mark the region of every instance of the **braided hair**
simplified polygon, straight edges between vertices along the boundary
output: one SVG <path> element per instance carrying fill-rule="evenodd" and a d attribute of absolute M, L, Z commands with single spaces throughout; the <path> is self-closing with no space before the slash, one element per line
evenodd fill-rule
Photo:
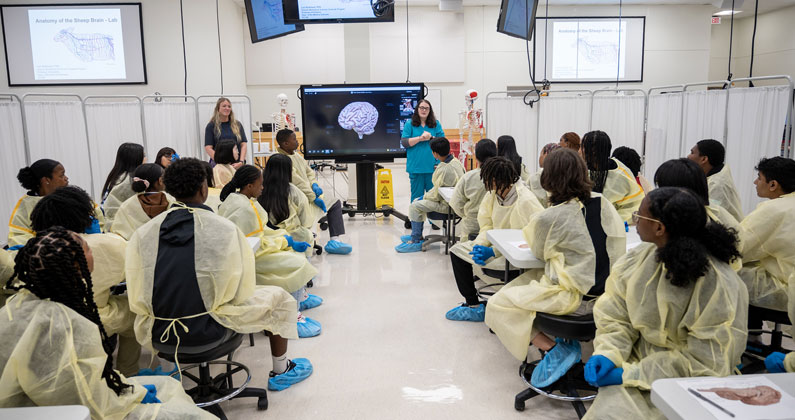
<path fill-rule="evenodd" d="M 605 132 L 597 130 L 586 133 L 582 139 L 582 151 L 589 171 L 589 175 L 594 184 L 592 190 L 595 192 L 602 193 L 605 186 L 608 175 L 608 171 L 615 168 L 615 163 L 610 160 L 610 154 L 612 147 L 611 141 L 609 137 Z"/>
<path fill-rule="evenodd" d="M 60 187 L 52 193 L 42 198 L 36 205 L 31 213 L 30 217 L 33 230 L 37 232 L 45 230 L 54 226 L 59 226 L 74 232 L 85 232 L 92 224 L 95 211 L 93 202 L 87 193 L 79 187 L 75 186 Z"/>
<path fill-rule="evenodd" d="M 86 258 L 81 244 L 73 233 L 59 226 L 55 226 L 37 233 L 18 253 L 15 259 L 14 275 L 7 281 L 6 288 L 13 290 L 27 289 L 42 300 L 46 299 L 63 304 L 97 325 L 107 359 L 101 376 L 109 387 L 118 395 L 134 387 L 124 383 L 119 375 L 112 367 L 112 355 L 114 348 L 102 323 L 93 296 L 93 286 Z"/>
<path fill-rule="evenodd" d="M 520 177 L 519 173 L 517 172 L 514 164 L 508 159 L 501 156 L 490 158 L 481 167 L 480 177 L 487 191 L 493 191 L 496 193 L 510 189 L 513 185 L 517 183 Z"/>
<path fill-rule="evenodd" d="M 258 168 L 252 165 L 242 165 L 235 173 L 231 181 L 224 186 L 220 193 L 220 198 L 223 202 L 232 193 L 243 188 L 247 185 L 256 182 L 262 174 Z"/>

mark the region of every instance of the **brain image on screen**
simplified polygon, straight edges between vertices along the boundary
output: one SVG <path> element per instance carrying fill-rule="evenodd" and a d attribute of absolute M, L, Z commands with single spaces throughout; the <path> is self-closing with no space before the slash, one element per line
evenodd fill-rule
<path fill-rule="evenodd" d="M 349 130 L 353 130 L 357 133 L 360 140 L 363 139 L 363 136 L 373 134 L 379 115 L 378 110 L 371 104 L 367 102 L 352 102 L 343 108 L 338 117 L 338 123 L 344 129 Z"/>

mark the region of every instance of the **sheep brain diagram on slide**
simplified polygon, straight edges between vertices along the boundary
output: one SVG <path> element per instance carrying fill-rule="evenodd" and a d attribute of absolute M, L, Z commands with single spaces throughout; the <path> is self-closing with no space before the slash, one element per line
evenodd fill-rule
<path fill-rule="evenodd" d="M 86 62 L 97 61 L 115 60 L 115 56 L 114 41 L 112 36 L 100 33 L 84 34 L 74 33 L 72 28 L 62 30 L 54 37 L 54 41 L 63 43 L 69 51 L 81 60 Z"/>
<path fill-rule="evenodd" d="M 379 114 L 377 109 L 371 104 L 367 102 L 352 102 L 343 108 L 339 115 L 338 120 L 339 125 L 344 129 L 349 130 L 354 130 L 357 134 L 360 140 L 363 139 L 363 136 L 373 134 L 378 120 Z"/>

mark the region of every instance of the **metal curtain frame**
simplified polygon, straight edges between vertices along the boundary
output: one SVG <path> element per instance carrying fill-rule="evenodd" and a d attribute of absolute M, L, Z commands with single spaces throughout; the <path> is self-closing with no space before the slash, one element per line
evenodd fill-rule
<path fill-rule="evenodd" d="M 641 89 L 631 88 L 620 89 L 616 88 L 608 88 L 604 89 L 600 89 L 593 92 L 591 100 L 591 123 L 588 129 L 593 130 L 592 121 L 593 123 L 594 103 L 595 97 L 600 93 L 608 92 L 617 94 L 621 92 L 639 92 L 644 98 L 644 114 L 642 126 L 642 150 L 640 154 L 642 163 L 645 163 L 647 121 L 648 97 L 647 92 Z"/>
<path fill-rule="evenodd" d="M 252 114 L 252 104 L 251 99 L 248 95 L 240 94 L 232 94 L 228 95 L 203 95 L 196 97 L 196 116 L 198 128 L 200 151 L 204 150 L 203 140 L 201 137 L 203 130 L 202 123 L 200 119 L 198 104 L 202 98 L 216 98 L 216 100 L 221 97 L 230 98 L 243 98 L 247 100 L 249 108 L 248 112 L 249 120 L 249 125 L 254 122 Z M 253 145 L 253 129 L 249 140 Z M 249 152 L 249 153 L 252 158 L 253 163 L 253 146 Z M 244 127 L 244 130 L 251 130 L 250 125 L 248 128 Z"/>
<path fill-rule="evenodd" d="M 718 81 L 713 81 L 693 83 L 684 84 L 682 88 L 682 98 L 681 115 L 680 119 L 681 123 L 680 127 L 679 146 L 678 150 L 682 151 L 684 137 L 685 119 L 685 110 L 687 91 L 689 87 L 706 86 L 720 84 L 727 85 L 731 83 L 726 80 L 720 80 Z M 722 143 L 725 146 L 727 135 L 727 122 L 725 117 L 724 120 L 724 129 Z M 727 115 L 728 111 L 728 92 L 724 111 L 724 115 Z"/>
<path fill-rule="evenodd" d="M 22 95 L 22 108 L 24 108 L 26 99 L 30 97 L 50 97 L 73 98 L 77 98 L 77 102 L 79 102 L 81 107 L 81 111 L 83 114 L 84 126 L 86 130 L 86 143 L 88 159 L 89 173 L 91 185 L 90 188 L 92 197 L 96 197 L 94 185 L 94 177 L 93 164 L 91 156 L 91 148 L 88 136 L 87 127 L 85 127 L 86 122 L 82 96 L 77 94 L 63 93 L 30 93 Z M 30 150 L 29 139 L 26 137 L 26 149 Z M 24 121 L 26 125 L 28 120 L 25 117 Z"/>
<path fill-rule="evenodd" d="M 659 90 L 678 89 L 669 91 L 669 92 L 674 93 L 683 93 L 684 89 L 683 83 L 678 85 L 668 85 L 649 88 L 646 94 L 646 107 L 644 115 L 644 140 L 643 145 L 644 149 L 641 157 L 643 170 L 645 170 L 646 150 L 646 141 L 648 133 L 648 125 L 650 104 L 652 95 L 654 90 Z M 664 94 L 661 91 L 660 94 Z"/>
<path fill-rule="evenodd" d="M 192 96 L 188 95 L 146 95 L 141 98 L 142 119 L 144 134 L 146 129 L 145 110 L 144 106 L 147 99 L 153 99 L 158 102 L 161 99 L 183 99 L 187 102 L 189 99 L 193 101 L 194 109 L 194 114 L 198 120 L 198 102 L 196 98 Z M 201 159 L 202 153 L 202 148 L 199 148 L 195 151 L 197 152 L 196 157 Z M 200 132 L 199 135 L 200 138 Z"/>
<path fill-rule="evenodd" d="M 795 118 L 795 114 L 793 110 L 793 95 L 795 91 L 795 85 L 792 79 L 789 75 L 773 75 L 769 76 L 760 76 L 734 79 L 732 84 L 729 85 L 727 96 L 727 113 L 728 109 L 729 97 L 732 89 L 739 88 L 733 86 L 733 83 L 759 81 L 782 80 L 786 80 L 788 85 L 787 120 L 785 126 L 785 135 L 782 140 L 785 142 L 786 146 L 782 153 L 786 157 L 792 157 L 792 151 L 791 149 L 793 137 L 792 129 L 793 127 L 793 118 Z M 728 130 L 728 121 L 726 121 L 726 130 Z"/>
<path fill-rule="evenodd" d="M 90 139 L 86 109 L 87 102 L 92 99 L 134 99 L 138 103 L 142 130 L 142 141 L 145 150 L 148 150 L 147 138 L 144 126 L 144 119 L 142 101 L 140 97 L 133 95 L 90 95 L 83 98 L 83 111 L 86 128 L 87 137 Z"/>
<path fill-rule="evenodd" d="M 489 100 L 492 95 L 502 94 L 506 95 L 512 93 L 524 93 L 524 90 L 516 90 L 512 91 L 499 91 L 489 92 L 486 96 L 486 101 L 484 118 L 486 125 L 485 129 L 486 133 L 486 138 L 492 138 L 488 132 L 489 128 L 488 120 L 489 112 Z"/>
<path fill-rule="evenodd" d="M 6 97 L 10 98 L 12 102 L 15 100 L 19 103 L 23 134 L 23 143 L 25 155 L 26 166 L 31 166 L 31 157 L 30 150 L 28 142 L 28 137 L 26 119 L 24 107 L 22 101 L 18 95 L 9 93 L 0 93 L 0 97 Z"/>

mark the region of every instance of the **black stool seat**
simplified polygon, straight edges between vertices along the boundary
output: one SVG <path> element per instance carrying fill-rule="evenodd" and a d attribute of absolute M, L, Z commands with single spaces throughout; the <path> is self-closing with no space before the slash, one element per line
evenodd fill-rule
<path fill-rule="evenodd" d="M 751 315 L 755 315 L 763 320 L 770 321 L 778 324 L 791 325 L 791 322 L 788 315 L 787 311 L 780 311 L 751 305 L 749 308 L 749 319 Z"/>
<path fill-rule="evenodd" d="M 187 363 L 202 363 L 223 358 L 232 353 L 242 344 L 243 335 L 236 333 L 228 340 L 216 347 L 204 352 L 192 354 L 187 352 L 181 348 L 179 350 L 178 356 L 180 364 Z M 175 362 L 174 353 L 159 352 L 157 356 L 171 362 Z"/>
<path fill-rule="evenodd" d="M 504 279 L 506 278 L 505 274 L 507 273 L 503 270 L 498 270 L 486 268 L 481 268 L 482 273 L 487 276 L 498 279 Z M 520 270 L 509 270 L 507 278 L 508 281 L 512 280 L 521 275 L 522 271 Z"/>
<path fill-rule="evenodd" d="M 533 324 L 535 328 L 544 333 L 552 336 L 581 341 L 587 341 L 591 340 L 595 337 L 596 327 L 592 314 L 580 315 L 554 315 L 543 313 L 537 313 Z"/>
<path fill-rule="evenodd" d="M 429 212 L 431 213 L 427 213 L 426 217 L 433 220 L 440 220 L 438 221 L 447 220 L 458 218 L 455 214 L 451 214 L 435 212 Z"/>

